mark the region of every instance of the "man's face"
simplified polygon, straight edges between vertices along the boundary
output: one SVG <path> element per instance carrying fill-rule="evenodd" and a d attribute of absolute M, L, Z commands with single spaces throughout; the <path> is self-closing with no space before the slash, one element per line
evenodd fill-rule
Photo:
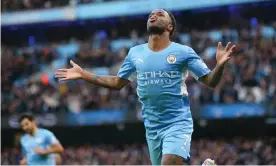
<path fill-rule="evenodd" d="M 35 121 L 32 121 L 26 118 L 22 120 L 21 123 L 21 128 L 22 128 L 24 132 L 29 133 L 31 133 L 33 130 L 35 125 Z"/>
<path fill-rule="evenodd" d="M 165 11 L 161 9 L 155 9 L 157 10 L 153 10 L 149 16 L 147 23 L 147 29 L 150 34 L 156 34 L 160 35 L 164 33 L 166 31 L 171 31 L 173 27 L 171 23 L 171 18 L 170 18 L 168 13 Z"/>

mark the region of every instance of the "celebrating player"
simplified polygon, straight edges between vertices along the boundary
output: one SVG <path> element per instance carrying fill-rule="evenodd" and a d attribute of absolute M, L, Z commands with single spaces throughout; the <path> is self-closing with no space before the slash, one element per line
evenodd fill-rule
<path fill-rule="evenodd" d="M 100 76 L 89 73 L 76 64 L 72 61 L 69 61 L 73 67 L 69 69 L 59 69 L 54 75 L 62 81 L 67 80 L 82 79 L 92 84 L 108 88 L 121 89 L 133 79 L 132 75 L 136 72 L 138 81 L 137 93 L 142 104 L 142 114 L 146 131 L 146 137 L 150 153 L 151 162 L 155 165 L 181 165 L 185 161 L 189 160 L 190 156 L 189 154 L 192 134 L 193 130 L 193 123 L 185 80 L 188 75 L 188 71 L 199 81 L 210 87 L 214 88 L 219 82 L 223 74 L 224 67 L 236 45 L 230 46 L 229 42 L 224 49 L 219 41 L 216 56 L 217 64 L 215 68 L 211 71 L 205 64 L 192 48 L 171 41 L 170 38 L 173 34 L 176 28 L 176 21 L 173 15 L 169 12 L 163 9 L 158 9 L 151 12 L 147 22 L 147 28 L 149 35 L 148 43 L 136 46 L 131 48 L 117 75 L 118 76 Z M 208 159 L 204 165 L 210 165 L 214 164 L 212 160 Z"/>
<path fill-rule="evenodd" d="M 26 134 L 21 138 L 21 145 L 23 153 L 23 158 L 20 163 L 22 165 L 56 165 L 58 160 L 58 164 L 60 164 L 61 160 L 59 154 L 63 152 L 63 148 L 62 146 L 56 138 L 53 133 L 48 130 L 40 128 L 38 128 L 35 121 L 33 116 L 29 115 L 24 115 L 20 117 L 19 121 L 21 125 L 22 128 Z"/>

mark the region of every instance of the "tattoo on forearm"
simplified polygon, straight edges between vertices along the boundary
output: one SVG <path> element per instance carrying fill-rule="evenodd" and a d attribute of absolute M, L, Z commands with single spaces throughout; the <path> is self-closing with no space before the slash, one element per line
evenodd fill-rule
<path fill-rule="evenodd" d="M 210 74 L 209 78 L 208 79 L 208 84 L 211 86 L 216 86 L 219 82 L 223 74 L 224 68 L 225 67 L 220 66 L 216 66 Z"/>
<path fill-rule="evenodd" d="M 93 83 L 107 88 L 114 88 L 116 86 L 116 82 L 114 77 L 98 76 L 96 75 L 92 78 L 94 78 L 94 82 L 96 83 Z"/>
<path fill-rule="evenodd" d="M 129 83 L 129 81 L 124 79 L 122 79 L 116 76 L 102 76 L 91 74 L 85 71 L 84 72 L 82 78 L 84 80 L 92 84 L 103 87 L 108 88 L 115 89 L 119 90 L 120 89 L 124 86 Z"/>

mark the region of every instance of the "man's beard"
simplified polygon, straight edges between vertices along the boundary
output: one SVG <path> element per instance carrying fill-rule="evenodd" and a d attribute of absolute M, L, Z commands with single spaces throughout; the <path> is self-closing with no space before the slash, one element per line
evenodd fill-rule
<path fill-rule="evenodd" d="M 26 133 L 31 134 L 33 133 L 33 129 L 32 129 L 25 130 Z"/>
<path fill-rule="evenodd" d="M 161 35 L 165 32 L 165 28 L 157 26 L 150 26 L 150 28 L 149 26 L 147 30 L 149 34 L 150 35 Z"/>
<path fill-rule="evenodd" d="M 32 134 L 32 130 L 26 130 L 25 132 L 28 134 Z"/>

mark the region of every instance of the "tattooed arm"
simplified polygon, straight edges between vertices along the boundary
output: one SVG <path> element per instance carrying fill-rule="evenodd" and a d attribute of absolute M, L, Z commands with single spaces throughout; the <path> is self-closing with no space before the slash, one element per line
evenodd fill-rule
<path fill-rule="evenodd" d="M 117 89 L 121 89 L 130 82 L 129 80 L 120 78 L 121 77 L 115 76 L 100 76 L 91 74 L 86 71 L 83 71 L 82 78 L 84 80 L 92 84 L 108 88 Z"/>
<path fill-rule="evenodd" d="M 199 81 L 200 81 L 206 85 L 210 87 L 215 88 L 221 79 L 222 77 L 225 64 L 227 63 L 230 58 L 232 53 L 234 50 L 236 46 L 234 44 L 231 48 L 230 45 L 231 44 L 230 42 L 226 45 L 225 49 L 222 49 L 222 45 L 220 41 L 218 44 L 218 47 L 216 55 L 217 64 L 215 68 L 207 75 L 206 75 L 199 79 Z"/>
<path fill-rule="evenodd" d="M 78 79 L 82 79 L 92 84 L 104 87 L 113 89 L 117 89 L 119 90 L 129 83 L 130 81 L 126 79 L 121 78 L 116 76 L 100 76 L 92 74 L 84 70 L 79 66 L 72 61 L 70 61 L 70 63 L 73 67 L 69 69 L 60 69 L 55 73 L 55 77 L 60 79 L 60 81 L 73 80 Z"/>
<path fill-rule="evenodd" d="M 212 88 L 215 88 L 216 86 L 219 82 L 220 81 L 223 74 L 224 66 L 217 65 L 210 73 L 200 78 L 199 77 L 199 81 Z"/>

